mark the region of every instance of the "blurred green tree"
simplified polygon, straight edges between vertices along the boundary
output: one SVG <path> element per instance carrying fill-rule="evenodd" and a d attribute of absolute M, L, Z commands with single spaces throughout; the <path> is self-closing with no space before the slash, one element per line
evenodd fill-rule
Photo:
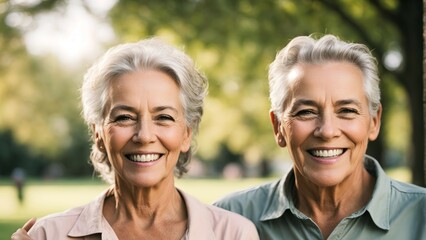
<path fill-rule="evenodd" d="M 62 168 L 65 175 L 81 176 L 90 174 L 91 170 L 87 165 L 89 146 L 87 142 L 88 138 L 86 129 L 80 117 L 78 90 L 81 75 L 67 70 L 57 60 L 53 55 L 42 58 L 32 56 L 28 54 L 23 41 L 23 34 L 34 16 L 42 12 L 51 10 L 59 1 L 9 1 L 0 3 L 0 45 L 1 52 L 0 59 L 0 127 L 2 133 L 0 139 L 0 162 L 1 168 L 0 175 L 8 175 L 15 166 L 24 167 L 29 174 L 38 176 L 45 175 L 49 165 L 54 163 Z"/>
<path fill-rule="evenodd" d="M 205 159 L 213 159 L 219 156 L 223 145 L 234 156 L 242 155 L 246 162 L 253 165 L 263 159 L 286 158 L 282 151 L 275 146 L 268 117 L 269 104 L 268 99 L 267 66 L 272 61 L 277 50 L 282 48 L 290 39 L 297 35 L 332 33 L 344 39 L 367 44 L 379 60 L 382 79 L 384 114 L 384 130 L 379 139 L 369 145 L 369 152 L 386 165 L 387 152 L 392 149 L 398 152 L 406 152 L 413 171 L 413 182 L 424 187 L 424 132 L 418 129 L 424 129 L 422 98 L 422 27 L 422 0 L 345 0 L 341 1 L 323 0 L 265 0 L 261 1 L 247 0 L 226 1 L 190 0 L 146 0 L 140 1 L 120 0 L 110 13 L 111 21 L 119 37 L 118 42 L 133 41 L 152 35 L 158 35 L 178 45 L 186 45 L 186 50 L 210 78 L 210 94 L 208 99 L 199 137 L 199 155 Z M 88 149 L 83 147 L 85 136 L 86 131 L 79 119 L 76 98 L 77 94 L 69 89 L 77 89 L 75 81 L 69 81 L 72 75 L 64 78 L 62 69 L 51 59 L 41 61 L 28 55 L 22 43 L 22 34 L 13 19 L 24 19 L 67 2 L 63 0 L 46 0 L 27 5 L 0 3 L 0 47 L 2 51 L 0 58 L 0 75 L 5 76 L 0 82 L 0 114 L 7 117 L 0 119 L 0 128 L 10 128 L 17 140 L 43 152 L 54 158 L 60 156 L 69 164 L 81 154 L 87 154 Z M 399 54 L 402 63 L 386 66 L 382 63 Z M 394 112 L 408 112 L 408 117 L 397 117 Z M 38 141 L 31 141 L 35 135 Z M 76 164 L 72 169 L 79 169 Z"/>
<path fill-rule="evenodd" d="M 279 1 L 272 0 L 256 1 L 249 0 L 229 1 L 176 1 L 172 0 L 156 1 L 139 1 L 121 0 L 111 12 L 114 26 L 122 40 L 135 40 L 148 35 L 162 35 L 178 43 L 184 43 L 189 51 L 206 72 L 210 80 L 210 97 L 206 107 L 205 127 L 215 125 L 215 128 L 201 129 L 200 136 L 201 154 L 213 154 L 221 142 L 226 143 L 231 151 L 243 153 L 246 159 L 256 161 L 265 156 L 272 158 L 277 154 L 266 113 L 268 109 L 267 97 L 266 68 L 277 50 L 284 46 L 289 39 L 297 35 L 316 33 L 333 33 L 344 39 L 364 43 L 372 49 L 379 61 L 382 80 L 385 127 L 388 126 L 378 140 L 370 144 L 369 153 L 378 158 L 384 165 L 389 147 L 409 149 L 407 157 L 413 173 L 413 182 L 424 187 L 424 132 L 418 129 L 424 129 L 422 98 L 422 20 L 422 0 L 347 0 L 343 1 L 321 0 Z M 394 113 L 388 104 L 400 102 L 405 96 L 408 100 L 411 129 L 390 130 L 386 121 Z M 402 63 L 391 68 L 382 64 L 394 52 L 401 54 Z M 411 130 L 411 141 L 398 141 L 392 135 L 405 135 Z M 393 93 L 398 86 L 403 88 L 406 93 L 397 99 Z M 384 142 L 384 136 L 396 142 Z"/>

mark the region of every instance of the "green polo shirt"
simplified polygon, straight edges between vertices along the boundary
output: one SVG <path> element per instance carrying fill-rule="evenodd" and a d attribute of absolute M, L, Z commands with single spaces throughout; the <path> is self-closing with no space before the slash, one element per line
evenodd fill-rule
<path fill-rule="evenodd" d="M 360 210 L 343 219 L 332 232 L 328 239 L 396 239 L 411 240 L 426 239 L 426 189 L 411 184 L 403 183 L 393 180 L 388 177 L 375 159 L 366 155 L 364 165 L 370 174 L 376 178 L 376 183 L 372 197 L 368 204 Z M 252 221 L 256 226 L 261 239 L 324 239 L 316 223 L 297 209 L 294 204 L 292 194 L 294 187 L 294 173 L 292 169 L 288 175 L 277 181 L 232 194 L 215 203 L 216 206 L 241 214 Z"/>

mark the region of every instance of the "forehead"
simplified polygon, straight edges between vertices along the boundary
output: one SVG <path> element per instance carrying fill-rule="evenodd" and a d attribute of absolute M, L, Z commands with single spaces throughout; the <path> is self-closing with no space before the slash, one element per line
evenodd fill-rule
<path fill-rule="evenodd" d="M 128 90 L 139 91 L 149 89 L 161 91 L 174 90 L 180 91 L 179 86 L 177 83 L 169 74 L 159 70 L 153 69 L 145 69 L 143 70 L 139 70 L 132 72 L 124 73 L 120 75 L 111 82 L 110 88 L 117 90 L 118 89 L 124 89 Z"/>
<path fill-rule="evenodd" d="M 348 97 L 353 98 L 365 98 L 363 78 L 363 73 L 356 65 L 346 62 L 327 62 L 320 64 L 298 64 L 291 70 L 288 76 L 290 91 L 289 98 L 301 97 L 308 98 L 323 97 L 344 98 Z"/>
<path fill-rule="evenodd" d="M 159 104 L 176 105 L 180 105 L 180 88 L 174 79 L 164 72 L 156 70 L 140 70 L 134 72 L 126 73 L 118 77 L 111 82 L 109 91 L 109 98 L 111 103 L 118 102 L 122 102 L 128 104 L 139 104 L 143 102 L 147 102 L 158 105 Z"/>

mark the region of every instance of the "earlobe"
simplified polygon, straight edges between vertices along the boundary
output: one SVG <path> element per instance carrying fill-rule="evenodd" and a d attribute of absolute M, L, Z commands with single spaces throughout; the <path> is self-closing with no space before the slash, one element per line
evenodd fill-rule
<path fill-rule="evenodd" d="M 274 135 L 276 141 L 279 146 L 284 148 L 285 146 L 286 148 L 286 142 L 284 137 L 281 131 L 281 123 L 280 121 L 273 111 L 271 109 L 270 114 L 270 119 L 273 127 Z"/>
<path fill-rule="evenodd" d="M 97 144 L 96 144 L 99 151 L 104 152 L 102 153 L 106 153 L 106 150 L 104 146 L 103 142 L 97 142 Z"/>
<path fill-rule="evenodd" d="M 369 139 L 370 141 L 374 141 L 377 137 L 380 131 L 381 122 L 382 108 L 381 104 L 380 104 L 378 109 L 376 115 L 372 117 L 370 129 L 369 134 Z"/>
<path fill-rule="evenodd" d="M 93 124 L 92 126 L 92 130 L 94 135 L 94 139 L 96 146 L 100 152 L 106 153 L 106 149 L 104 143 L 104 142 L 101 135 L 99 131 L 97 130 L 96 125 Z"/>

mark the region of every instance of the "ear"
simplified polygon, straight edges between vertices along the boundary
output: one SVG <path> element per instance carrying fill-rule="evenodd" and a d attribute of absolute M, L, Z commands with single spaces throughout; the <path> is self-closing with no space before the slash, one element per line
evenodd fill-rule
<path fill-rule="evenodd" d="M 271 110 L 269 114 L 270 115 L 270 119 L 273 127 L 274 135 L 276 141 L 279 146 L 284 148 L 286 145 L 285 139 L 281 131 L 281 122 L 272 110 Z"/>
<path fill-rule="evenodd" d="M 369 134 L 369 139 L 370 141 L 374 141 L 377 137 L 380 131 L 381 121 L 382 109 L 382 105 L 380 104 L 378 109 L 376 115 L 372 117 L 370 125 Z"/>
<path fill-rule="evenodd" d="M 191 146 L 192 138 L 192 129 L 188 127 L 187 127 L 184 133 L 184 138 L 181 147 L 181 152 L 188 152 Z"/>
<path fill-rule="evenodd" d="M 94 140 L 98 150 L 104 153 L 106 153 L 106 149 L 104 143 L 101 133 L 97 126 L 94 124 L 92 124 L 91 127 L 92 131 L 94 135 Z"/>

